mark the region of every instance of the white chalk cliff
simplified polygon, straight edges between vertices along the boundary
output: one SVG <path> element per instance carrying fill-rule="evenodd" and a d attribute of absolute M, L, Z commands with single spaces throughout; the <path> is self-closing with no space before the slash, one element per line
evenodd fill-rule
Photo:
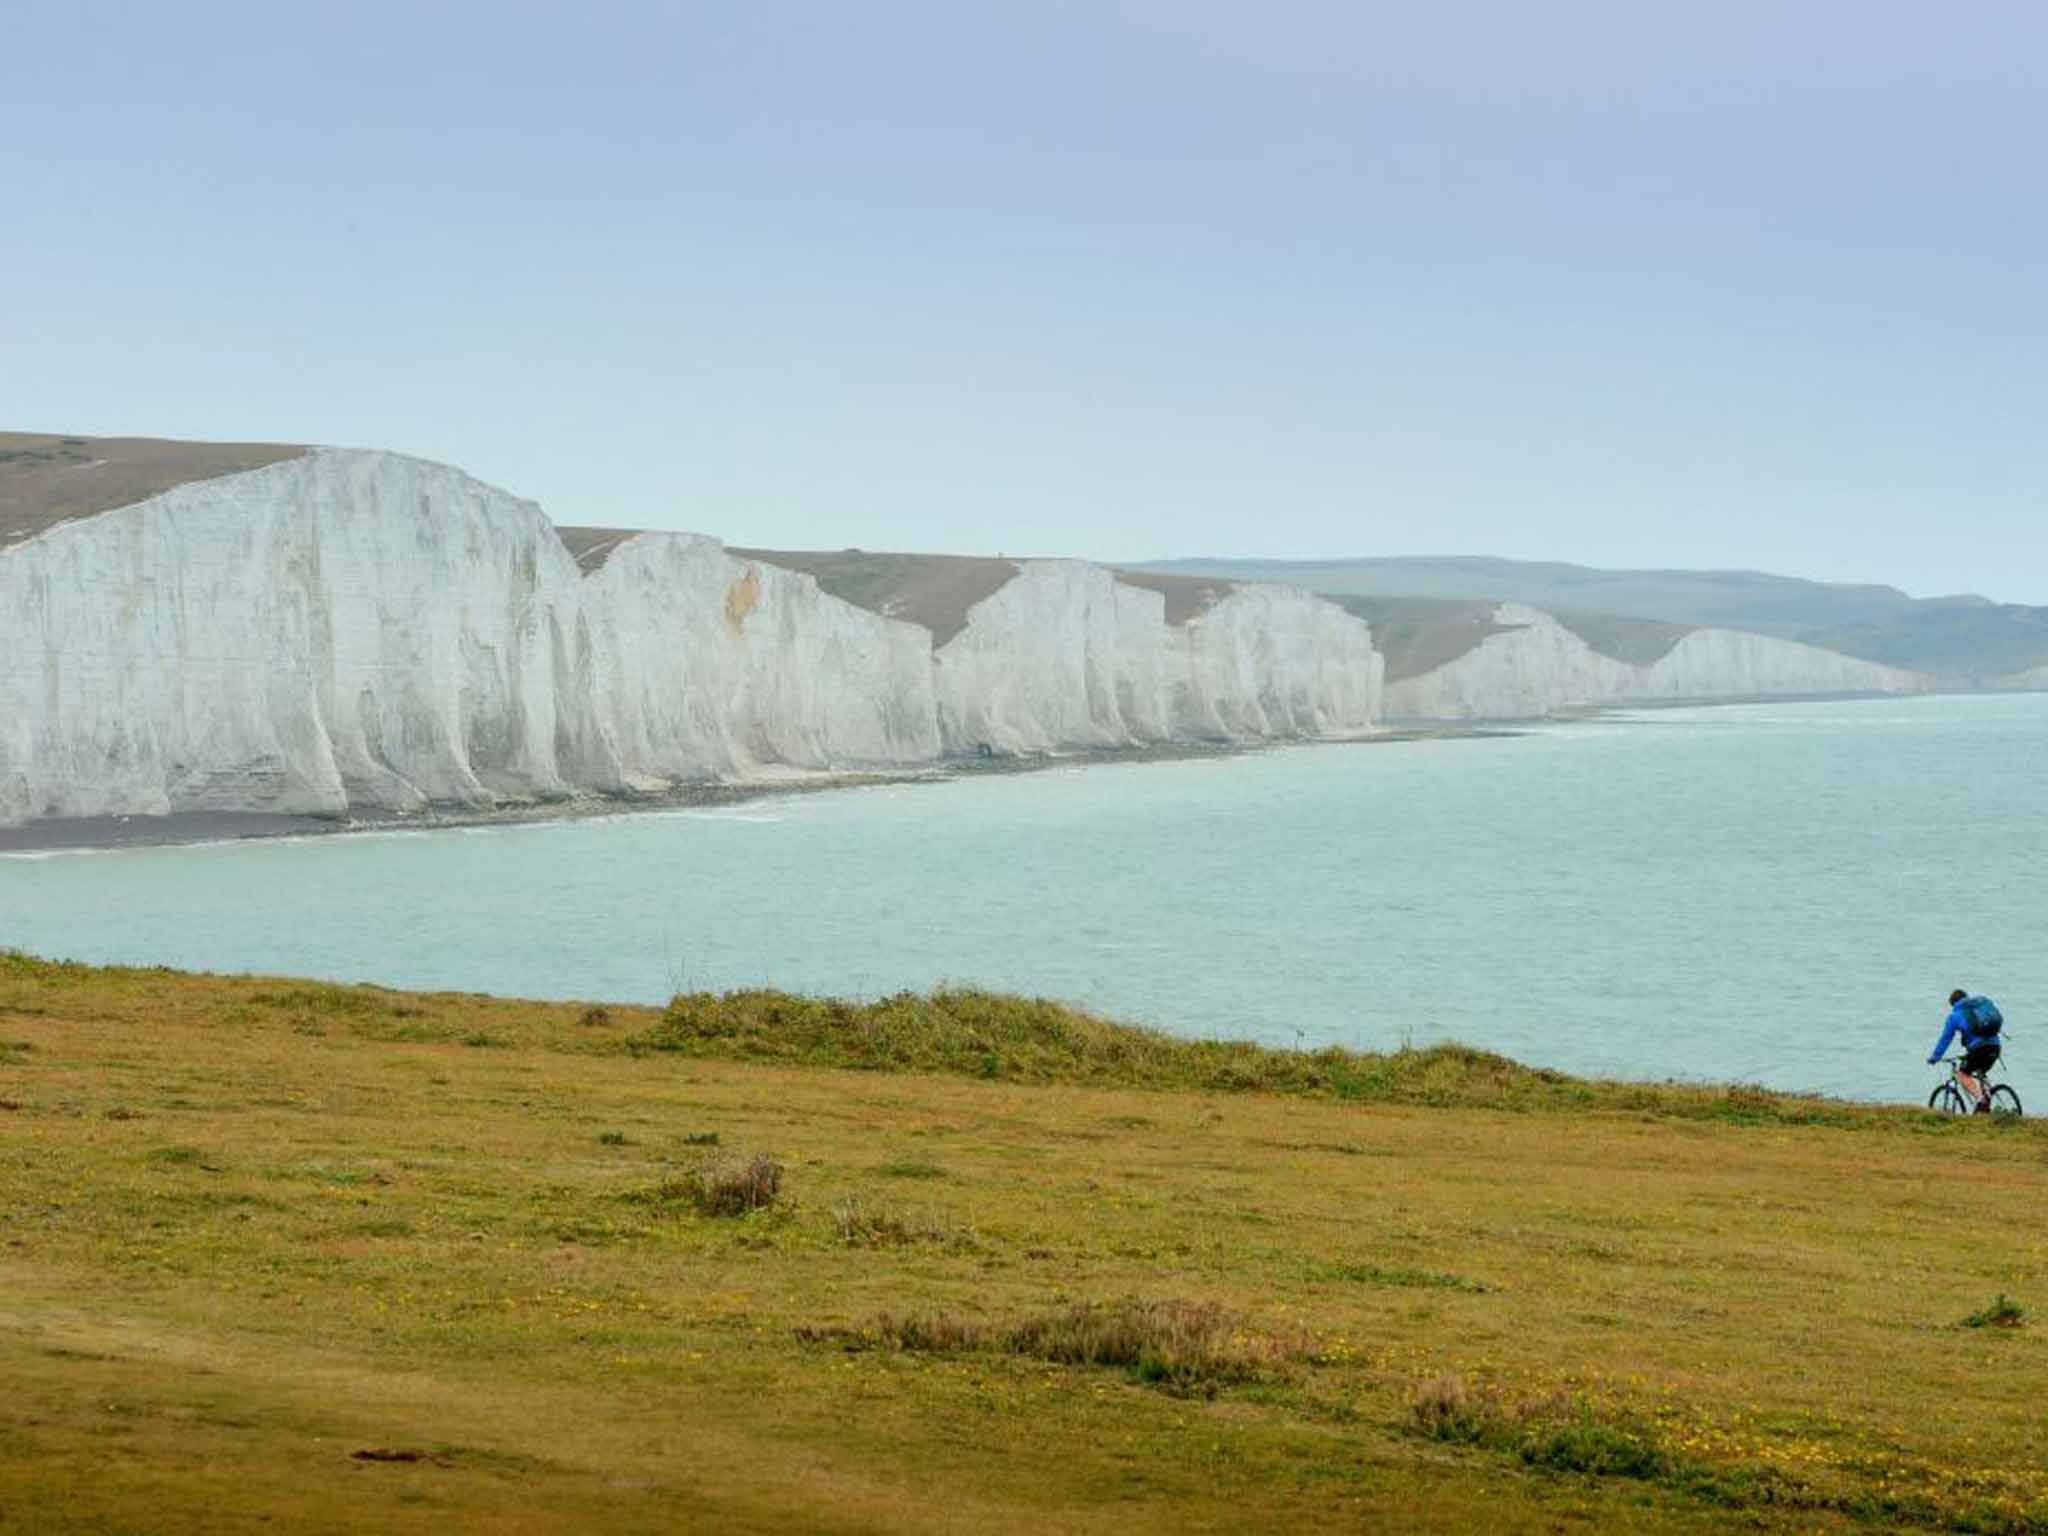
<path fill-rule="evenodd" d="M 1242 587 L 1185 625 L 1167 625 L 1160 596 L 1073 561 L 1037 562 L 970 612 L 965 628 L 935 655 L 930 631 L 831 598 L 807 575 L 732 555 L 710 538 L 648 532 L 624 540 L 586 576 L 538 508 L 447 467 L 384 453 L 320 449 L 255 470 L 181 485 L 147 500 L 55 526 L 0 550 L 0 821 L 230 809 L 329 815 L 624 792 L 779 771 L 905 767 L 983 745 L 1014 750 L 1357 733 L 1373 725 L 1381 676 L 1367 626 L 1320 599 L 1291 589 Z"/>
<path fill-rule="evenodd" d="M 1661 659 L 1639 665 L 1604 654 L 1545 612 L 1510 602 L 1495 609 L 1492 622 L 1502 628 L 1459 657 L 1432 670 L 1387 684 L 1382 712 L 1389 719 L 1457 721 L 1527 719 L 1589 706 L 1844 694 L 1890 694 L 1921 692 L 1929 685 L 1921 674 L 1868 662 L 1817 647 L 1743 631 L 1708 628 L 1687 632 Z"/>
<path fill-rule="evenodd" d="M 1987 680 L 1985 686 L 1996 690 L 2021 692 L 2048 691 L 2048 665 L 2022 671 L 1997 675 Z"/>
<path fill-rule="evenodd" d="M 1185 624 L 1168 625 L 1161 593 L 1125 583 L 1102 568 L 1074 560 L 1025 561 L 1015 579 L 970 610 L 965 627 L 936 653 L 940 734 L 948 750 L 1040 751 L 1077 747 L 1114 747 L 1173 740 L 1240 740 L 1353 735 L 1372 729 L 1384 670 L 1366 625 L 1305 591 L 1279 586 L 1240 587 Z"/>

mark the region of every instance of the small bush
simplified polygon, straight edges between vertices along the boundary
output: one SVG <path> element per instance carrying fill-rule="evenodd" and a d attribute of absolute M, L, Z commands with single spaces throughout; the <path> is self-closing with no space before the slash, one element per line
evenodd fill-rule
<path fill-rule="evenodd" d="M 702 1215 L 724 1217 L 741 1216 L 773 1206 L 781 1191 L 783 1166 L 765 1154 L 700 1168 L 661 1187 L 672 1198 L 679 1197 Z"/>
<path fill-rule="evenodd" d="M 1542 1427 L 1526 1437 L 1519 1451 L 1525 1463 L 1592 1476 L 1617 1476 L 1644 1479 L 1661 1477 L 1669 1468 L 1668 1459 L 1651 1431 L 1644 1427 L 1601 1420 L 1583 1407 L 1566 1421 Z"/>
<path fill-rule="evenodd" d="M 1963 1326 L 1974 1328 L 1994 1327 L 2008 1329 L 2016 1329 L 2024 1325 L 2027 1315 L 2026 1309 L 2001 1292 L 1989 1306 L 1963 1319 Z"/>
<path fill-rule="evenodd" d="M 1411 1403 L 1411 1416 L 1417 1431 L 1430 1440 L 1454 1443 L 1482 1443 L 1499 1430 L 1506 1418 L 1499 1396 L 1471 1387 L 1463 1378 L 1444 1374 L 1418 1387 Z"/>
<path fill-rule="evenodd" d="M 607 1008 L 601 1005 L 592 1005 L 584 1009 L 579 1017 L 579 1025 L 588 1028 L 599 1028 L 608 1027 L 613 1023 L 612 1016 Z"/>
<path fill-rule="evenodd" d="M 1515 1455 L 1528 1465 L 1588 1475 L 1656 1479 L 1680 1470 L 1650 1426 L 1627 1417 L 1598 1415 L 1590 1404 L 1559 1394 L 1528 1400 L 1511 1400 L 1494 1387 L 1474 1385 L 1454 1375 L 1443 1375 L 1420 1386 L 1411 1401 L 1411 1419 L 1415 1430 L 1426 1438 L 1442 1442 L 1474 1445 Z"/>
<path fill-rule="evenodd" d="M 720 1144 L 721 1138 L 720 1133 L 714 1132 L 688 1133 L 682 1139 L 685 1146 L 716 1146 Z"/>
<path fill-rule="evenodd" d="M 609 1130 L 599 1134 L 598 1139 L 599 1143 L 608 1146 L 625 1146 L 630 1144 L 629 1139 L 623 1131 Z"/>

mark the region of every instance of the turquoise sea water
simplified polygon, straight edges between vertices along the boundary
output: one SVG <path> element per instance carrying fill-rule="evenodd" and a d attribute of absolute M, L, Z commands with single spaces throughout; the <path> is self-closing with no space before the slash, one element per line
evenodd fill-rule
<path fill-rule="evenodd" d="M 0 944 L 80 959 L 285 973 L 508 994 L 655 1000 L 680 987 L 779 986 L 862 995 L 952 979 L 1057 996 L 1180 1032 L 1374 1048 L 1453 1037 L 1571 1072 L 1752 1081 L 1871 1098 L 1924 1100 L 1933 1076 L 1924 1064 L 1953 984 L 1990 992 L 2011 1020 L 2010 1072 L 2048 1107 L 2048 885 L 2041 769 L 2048 758 L 2048 695 L 1758 706 L 1658 712 L 1546 727 L 1519 737 L 1277 749 L 1227 758 L 1067 769 L 766 799 L 727 809 L 472 829 L 0 858 Z"/>

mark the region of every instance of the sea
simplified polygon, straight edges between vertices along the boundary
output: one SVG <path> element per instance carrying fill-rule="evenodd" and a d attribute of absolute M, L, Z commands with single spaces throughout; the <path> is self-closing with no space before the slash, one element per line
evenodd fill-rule
<path fill-rule="evenodd" d="M 2009 1079 L 2048 1100 L 2048 695 L 1992 695 L 1654 710 L 1542 725 L 1509 735 L 1294 746 L 1168 761 L 1104 762 L 766 797 L 724 807 L 450 828 L 0 856 L 0 945 L 47 956 L 549 998 L 657 1001 L 682 990 L 770 986 L 847 996 L 970 983 L 1049 996 L 1178 1034 L 1372 1050 L 1455 1040 L 1568 1072 L 1635 1079 L 1743 1082 L 1868 1100 L 1924 1101 L 1936 1077 L 1926 1064 L 1953 986 L 1989 993 L 2007 1015 Z"/>

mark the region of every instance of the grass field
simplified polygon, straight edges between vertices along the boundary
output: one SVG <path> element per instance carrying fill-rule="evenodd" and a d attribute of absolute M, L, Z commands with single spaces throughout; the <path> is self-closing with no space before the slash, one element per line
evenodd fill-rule
<path fill-rule="evenodd" d="M 2048 1453 L 2038 1433 L 2048 1298 L 2048 1138 L 2040 1129 L 1725 1091 L 1587 1084 L 1454 1049 L 1378 1058 L 1189 1045 L 1019 1000 L 958 993 L 858 1008 L 777 996 L 682 999 L 666 1013 L 0 960 L 0 1529 L 12 1531 L 373 1530 L 1417 1530 L 2048 1529 Z"/>

